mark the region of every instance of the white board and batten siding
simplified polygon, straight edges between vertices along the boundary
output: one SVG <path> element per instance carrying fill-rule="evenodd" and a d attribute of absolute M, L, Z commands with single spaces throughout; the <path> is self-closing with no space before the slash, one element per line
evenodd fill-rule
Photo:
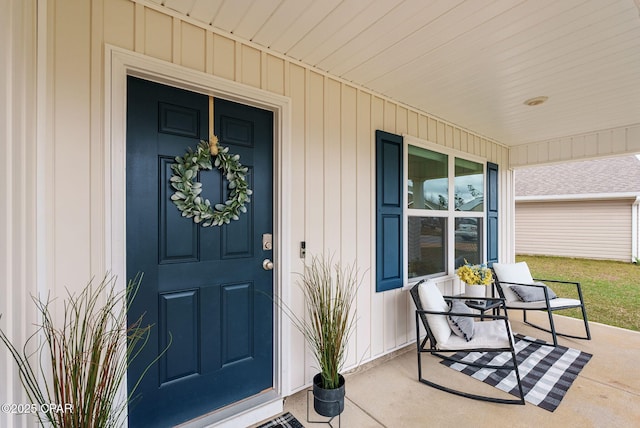
<path fill-rule="evenodd" d="M 516 254 L 548 255 L 583 258 L 617 260 L 628 262 L 632 259 L 632 205 L 635 199 L 610 199 L 606 200 L 573 201 L 516 202 Z"/>
<path fill-rule="evenodd" d="M 283 287 L 290 287 L 292 303 L 296 309 L 301 307 L 302 299 L 295 286 L 296 273 L 303 270 L 302 260 L 297 256 L 300 242 L 305 240 L 308 255 L 329 251 L 345 263 L 356 261 L 364 279 L 357 298 L 358 323 L 349 352 L 347 368 L 371 360 L 409 344 L 415 338 L 413 308 L 406 291 L 375 292 L 375 216 L 375 130 L 379 129 L 398 134 L 407 134 L 484 158 L 503 166 L 507 165 L 508 149 L 473 133 L 409 108 L 313 69 L 266 52 L 259 47 L 236 39 L 232 35 L 215 33 L 175 16 L 168 16 L 154 8 L 123 0 L 105 2 L 104 42 L 291 98 L 291 178 L 290 237 L 292 274 L 284 280 Z M 302 341 L 298 333 L 293 331 L 289 359 L 290 385 L 284 385 L 285 390 L 295 391 L 307 385 L 315 370 L 309 353 L 302 352 Z M 504 167 L 503 182 L 512 179 Z M 442 287 L 452 287 L 448 280 Z"/>
<path fill-rule="evenodd" d="M 525 166 L 552 164 L 578 160 L 586 160 L 590 159 L 640 153 L 640 123 L 625 127 L 601 130 L 564 138 L 523 144 L 512 147 L 510 153 L 510 167 L 515 168 Z"/>
<path fill-rule="evenodd" d="M 105 86 L 105 46 L 112 46 L 207 75 L 211 75 L 290 99 L 290 153 L 286 154 L 289 181 L 282 187 L 291 191 L 290 204 L 278 208 L 288 211 L 287 240 L 279 245 L 289 246 L 291 272 L 284 273 L 280 287 L 291 290 L 291 305 L 300 311 L 302 299 L 295 285 L 296 273 L 303 270 L 303 261 L 298 257 L 300 241 L 306 241 L 308 255 L 329 251 L 345 263 L 355 261 L 364 278 L 357 297 L 357 325 L 349 352 L 347 368 L 379 357 L 411 343 L 415 339 L 413 306 L 406 291 L 375 292 L 375 129 L 409 135 L 500 164 L 500 256 L 503 260 L 512 254 L 512 174 L 508 168 L 508 148 L 459 127 L 277 55 L 226 34 L 216 33 L 178 16 L 170 16 L 149 5 L 126 0 L 38 1 L 38 13 L 29 27 L 33 36 L 39 28 L 38 48 L 41 76 L 37 97 L 15 99 L 16 107 L 39 113 L 46 126 L 39 127 L 36 140 L 42 149 L 37 160 L 43 168 L 34 168 L 24 152 L 9 153 L 5 165 L 15 158 L 31 167 L 22 169 L 24 176 L 13 175 L 6 167 L 3 188 L 23 190 L 7 194 L 17 203 L 0 217 L 4 230 L 15 230 L 3 248 L 25 248 L 3 260 L 12 265 L 3 270 L 3 282 L 25 291 L 4 294 L 1 309 L 13 325 L 33 325 L 32 315 L 12 309 L 28 307 L 34 280 L 26 272 L 39 272 L 39 283 L 54 296 L 66 295 L 65 286 L 72 290 L 81 288 L 91 276 L 101 277 L 109 268 L 107 233 L 112 220 L 109 216 L 106 156 L 110 123 L 106 123 Z M 293 329 L 284 357 L 289 364 L 283 391 L 290 392 L 306 387 L 313 375 L 313 362 L 299 335 Z M 15 376 L 6 402 L 22 402 Z M 20 141 L 32 141 L 29 128 L 23 125 Z M 443 290 L 451 292 L 453 280 L 449 278 L 443 282 Z M 15 330 L 17 340 L 29 334 L 24 328 Z M 41 218 L 37 234 L 28 228 Z M 36 76 L 21 87 L 32 88 Z M 11 33 L 26 38 L 19 30 Z M 35 6 L 35 0 L 24 2 Z M 39 195 L 37 208 L 34 195 Z"/>
<path fill-rule="evenodd" d="M 43 112 L 35 103 L 38 76 L 35 69 L 36 56 L 33 48 L 36 42 L 35 22 L 34 17 L 37 10 L 35 2 L 14 2 L 10 4 L 3 3 L 0 15 L 0 50 L 2 57 L 0 68 L 0 152 L 0 258 L 0 328 L 10 337 L 22 342 L 29 336 L 36 316 L 36 309 L 31 303 L 31 296 L 37 294 L 42 275 L 36 262 L 43 251 L 42 228 L 43 218 L 38 215 L 37 206 L 42 202 L 44 177 L 41 173 L 44 169 L 43 157 L 34 155 L 43 148 L 36 141 L 37 130 L 33 120 L 34 114 Z M 0 416 L 0 427 L 11 427 L 14 420 L 28 418 L 5 410 L 4 404 L 28 403 L 23 393 L 18 371 L 4 345 L 0 345 L 0 402 L 3 406 Z"/>

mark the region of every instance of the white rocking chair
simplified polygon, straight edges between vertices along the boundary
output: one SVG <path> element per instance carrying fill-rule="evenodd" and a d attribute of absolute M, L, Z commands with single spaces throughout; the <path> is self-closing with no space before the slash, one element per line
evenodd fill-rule
<path fill-rule="evenodd" d="M 523 321 L 533 327 L 552 334 L 554 347 L 558 345 L 557 335 L 573 338 L 590 340 L 591 338 L 583 296 L 580 282 L 573 282 L 532 278 L 527 262 L 511 263 L 493 263 L 492 268 L 494 273 L 495 283 L 499 296 L 505 300 L 506 309 L 523 310 Z M 579 336 L 557 332 L 552 312 L 571 308 L 581 308 L 586 336 Z M 553 291 L 544 283 L 573 284 L 576 288 L 577 299 L 573 298 L 557 297 Z M 526 317 L 527 311 L 543 311 L 547 313 L 550 327 L 546 328 L 532 323 Z"/>
<path fill-rule="evenodd" d="M 413 286 L 410 292 L 416 307 L 415 317 L 418 366 L 418 381 L 445 392 L 472 399 L 507 404 L 525 404 L 523 391 L 515 353 L 514 340 L 506 312 L 502 315 L 494 315 L 473 313 L 464 303 L 469 298 L 454 296 L 443 296 L 433 282 L 423 280 Z M 429 353 L 443 359 L 470 366 L 501 370 L 514 370 L 520 396 L 515 399 L 479 395 L 453 389 L 426 379 L 423 375 L 421 354 Z M 473 352 L 510 352 L 511 360 L 504 365 L 493 365 L 486 363 L 472 363 L 443 354 L 455 353 L 460 351 Z M 420 327 L 421 322 L 427 335 L 421 340 Z M 493 302 L 504 301 L 500 299 L 483 299 L 473 298 L 473 300 L 485 300 Z M 474 318 L 482 318 L 482 322 L 473 322 Z M 473 332 L 468 334 L 469 327 Z M 447 302 L 451 302 L 451 309 Z"/>

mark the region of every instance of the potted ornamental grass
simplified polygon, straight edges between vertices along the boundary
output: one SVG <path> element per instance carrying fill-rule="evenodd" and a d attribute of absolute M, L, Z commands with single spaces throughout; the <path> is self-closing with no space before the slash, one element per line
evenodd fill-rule
<path fill-rule="evenodd" d="M 121 391 L 129 365 L 145 345 L 149 337 L 151 325 L 143 325 L 142 317 L 136 320 L 127 320 L 127 310 L 141 284 L 142 275 L 138 275 L 124 290 L 116 290 L 115 278 L 107 276 L 99 283 L 89 282 L 79 294 L 69 292 L 62 305 L 62 310 L 57 317 L 52 300 L 33 297 L 40 321 L 32 335 L 22 344 L 15 344 L 4 329 L 0 328 L 0 341 L 9 351 L 15 363 L 18 374 L 30 404 L 27 413 L 34 413 L 42 427 L 83 428 L 108 428 L 126 425 L 126 411 L 137 385 L 130 385 L 128 397 L 121 397 Z"/>
<path fill-rule="evenodd" d="M 338 262 L 333 264 L 332 257 L 313 256 L 310 264 L 306 265 L 298 283 L 302 291 L 305 302 L 305 317 L 299 317 L 288 310 L 288 314 L 296 328 L 301 332 L 312 351 L 318 365 L 319 373 L 314 376 L 313 381 L 314 409 L 318 414 L 329 417 L 336 416 L 344 410 L 345 380 L 340 372 L 345 361 L 349 339 L 355 326 L 355 300 L 359 283 L 357 271 L 354 264 L 345 266 Z"/>
<path fill-rule="evenodd" d="M 486 287 L 491 285 L 493 281 L 492 270 L 485 264 L 469 264 L 465 258 L 465 264 L 457 269 L 457 274 L 460 279 L 465 285 L 465 297 L 469 297 L 484 298 L 486 295 Z"/>

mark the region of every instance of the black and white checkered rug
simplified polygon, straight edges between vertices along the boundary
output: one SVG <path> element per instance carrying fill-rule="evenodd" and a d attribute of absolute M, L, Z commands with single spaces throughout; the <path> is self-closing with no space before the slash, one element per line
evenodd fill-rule
<path fill-rule="evenodd" d="M 291 413 L 288 412 L 281 415 L 266 423 L 259 426 L 258 428 L 305 428 Z"/>
<path fill-rule="evenodd" d="M 543 341 L 516 335 L 515 340 L 515 347 L 519 370 L 526 401 L 552 412 L 556 409 L 572 384 L 582 369 L 593 355 L 577 350 L 561 346 L 552 346 Z M 444 360 L 440 363 L 518 397 L 516 378 L 514 371 L 478 368 Z M 509 353 L 485 352 L 459 352 L 453 357 L 461 360 L 471 362 L 481 359 L 495 365 L 501 365 L 511 360 Z"/>

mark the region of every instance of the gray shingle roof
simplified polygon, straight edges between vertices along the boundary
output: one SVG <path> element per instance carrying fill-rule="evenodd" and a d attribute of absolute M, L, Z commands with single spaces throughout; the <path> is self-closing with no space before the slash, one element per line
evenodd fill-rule
<path fill-rule="evenodd" d="M 609 158 L 519 169 L 515 171 L 515 195 L 520 196 L 564 195 L 640 192 L 640 160 L 635 156 L 626 156 L 622 157 Z"/>

